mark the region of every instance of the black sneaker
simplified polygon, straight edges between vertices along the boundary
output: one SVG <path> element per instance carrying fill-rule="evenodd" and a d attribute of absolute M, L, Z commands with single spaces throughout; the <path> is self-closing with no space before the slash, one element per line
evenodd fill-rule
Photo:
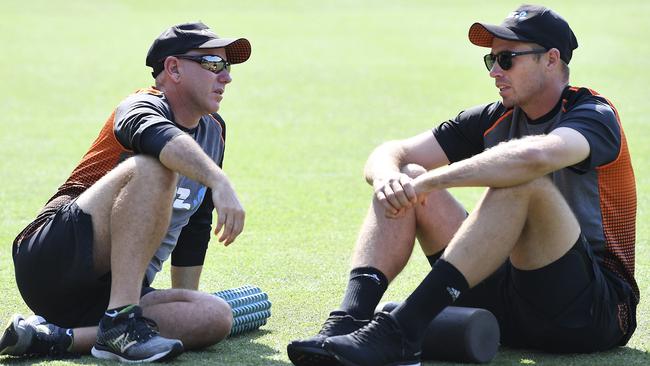
<path fill-rule="evenodd" d="M 292 341 L 287 347 L 288 356 L 294 365 L 299 366 L 337 366 L 341 364 L 338 361 L 322 348 L 324 342 L 328 337 L 348 334 L 357 330 L 369 323 L 369 320 L 358 320 L 342 311 L 332 311 L 317 335 L 305 339 Z"/>
<path fill-rule="evenodd" d="M 19 314 L 15 314 L 5 329 L 0 340 L 0 354 L 4 355 L 23 356 L 47 356 L 51 358 L 67 358 L 71 356 L 70 349 L 73 341 L 72 330 L 59 327 L 53 324 L 47 323 L 42 317 L 33 315 L 26 319 Z"/>
<path fill-rule="evenodd" d="M 183 352 L 183 343 L 179 340 L 165 338 L 159 335 L 156 325 L 152 320 L 143 317 L 141 308 L 136 305 L 131 305 L 118 313 L 113 317 L 105 315 L 100 322 L 96 342 L 91 352 L 94 357 L 131 363 L 138 362 L 148 362 L 170 360 Z"/>
<path fill-rule="evenodd" d="M 408 341 L 394 318 L 389 313 L 379 312 L 368 325 L 350 334 L 346 335 L 327 338 L 324 343 L 324 348 L 345 366 L 419 366 L 421 357 L 421 344 Z"/>

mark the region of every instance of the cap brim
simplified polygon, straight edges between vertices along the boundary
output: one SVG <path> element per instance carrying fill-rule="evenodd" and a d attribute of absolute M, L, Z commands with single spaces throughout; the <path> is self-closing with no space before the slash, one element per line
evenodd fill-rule
<path fill-rule="evenodd" d="M 530 40 L 517 34 L 508 28 L 502 26 L 480 23 L 476 22 L 470 28 L 468 34 L 469 40 L 474 44 L 481 47 L 492 47 L 494 37 L 506 40 L 517 41 L 530 42 Z"/>
<path fill-rule="evenodd" d="M 202 49 L 209 48 L 225 48 L 228 61 L 232 64 L 244 63 L 250 57 L 251 51 L 251 46 L 249 41 L 244 38 L 233 39 L 229 38 L 217 38 L 204 43 L 197 47 Z"/>

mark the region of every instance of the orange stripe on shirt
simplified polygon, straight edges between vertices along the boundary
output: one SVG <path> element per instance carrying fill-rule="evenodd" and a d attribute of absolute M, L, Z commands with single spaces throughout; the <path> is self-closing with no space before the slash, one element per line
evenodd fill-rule
<path fill-rule="evenodd" d="M 490 128 L 485 131 L 483 135 L 484 137 L 488 135 L 493 129 L 497 127 L 497 125 L 501 123 L 505 118 L 511 114 L 512 114 L 513 110 L 512 109 L 508 111 L 493 124 Z"/>

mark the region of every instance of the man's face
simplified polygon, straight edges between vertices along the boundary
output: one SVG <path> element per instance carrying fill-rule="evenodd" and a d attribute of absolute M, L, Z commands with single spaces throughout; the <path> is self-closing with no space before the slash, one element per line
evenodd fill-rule
<path fill-rule="evenodd" d="M 224 69 L 216 73 L 205 68 L 198 62 L 185 59 L 179 59 L 179 68 L 181 72 L 183 89 L 186 95 L 184 99 L 203 114 L 212 113 L 218 111 L 225 89 L 226 84 L 230 83 L 232 79 L 228 70 Z M 219 48 L 217 49 L 197 49 L 187 52 L 186 55 L 198 56 L 205 55 L 210 55 L 217 56 L 227 62 L 227 58 L 225 49 Z"/>
<path fill-rule="evenodd" d="M 545 88 L 546 80 L 542 61 L 545 55 L 526 54 L 517 56 L 512 58 L 512 65 L 510 69 L 504 71 L 497 61 L 489 72 L 490 77 L 495 78 L 495 84 L 498 89 L 504 105 L 508 108 L 518 106 L 523 108 L 535 102 L 535 95 Z M 494 38 L 492 45 L 491 53 L 495 55 L 504 51 L 527 51 L 541 48 L 539 46 L 529 43 L 509 41 Z M 537 58 L 541 56 L 541 60 Z"/>

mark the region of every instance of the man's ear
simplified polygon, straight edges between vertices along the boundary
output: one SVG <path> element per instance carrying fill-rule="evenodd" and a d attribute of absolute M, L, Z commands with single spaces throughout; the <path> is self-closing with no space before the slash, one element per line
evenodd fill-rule
<path fill-rule="evenodd" d="M 180 79 L 179 63 L 177 58 L 172 56 L 165 58 L 164 65 L 164 71 L 167 75 L 169 79 L 178 82 Z"/>
<path fill-rule="evenodd" d="M 562 62 L 560 57 L 560 53 L 558 49 L 555 48 L 551 48 L 547 53 L 548 57 L 547 62 L 547 67 L 549 68 L 553 68 L 560 67 Z"/>

